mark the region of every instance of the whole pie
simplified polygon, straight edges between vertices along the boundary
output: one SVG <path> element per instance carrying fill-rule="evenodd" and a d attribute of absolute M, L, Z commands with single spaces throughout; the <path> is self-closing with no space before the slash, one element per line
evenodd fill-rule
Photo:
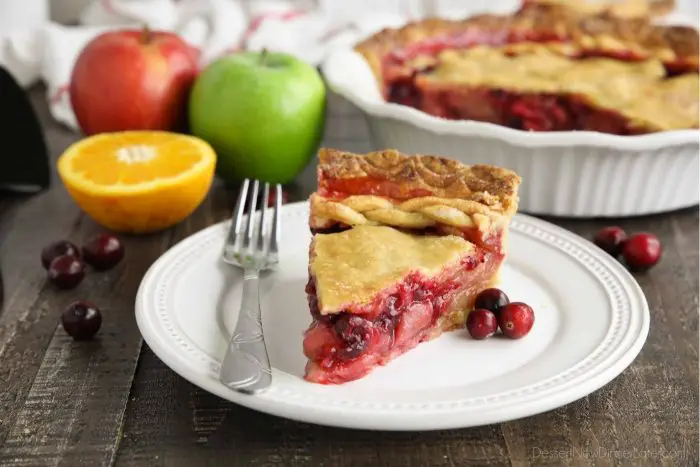
<path fill-rule="evenodd" d="M 360 155 L 325 148 L 319 153 L 318 190 L 311 197 L 310 226 L 314 235 L 310 248 L 309 279 L 306 290 L 313 321 L 304 338 L 304 352 L 308 359 L 305 379 L 316 383 L 337 384 L 357 379 L 425 341 L 435 338 L 445 331 L 463 326 L 466 313 L 478 293 L 494 284 L 505 255 L 508 224 L 517 208 L 520 177 L 508 170 L 491 166 L 466 166 L 449 159 L 429 155 L 408 156 L 389 150 Z"/>
<path fill-rule="evenodd" d="M 627 15 L 610 8 L 581 8 L 581 3 L 567 0 L 529 0 L 513 15 L 481 15 L 458 21 L 427 19 L 396 29 L 386 29 L 355 46 L 371 67 L 386 101 L 413 107 L 440 118 L 477 120 L 529 131 L 591 131 L 628 135 L 698 127 L 699 82 L 698 77 L 698 31 L 691 27 L 654 25 L 652 21 L 654 12 L 668 6 L 668 2 L 655 2 L 658 8 L 648 7 L 646 13 L 631 14 L 632 7 L 642 2 L 629 0 Z"/>

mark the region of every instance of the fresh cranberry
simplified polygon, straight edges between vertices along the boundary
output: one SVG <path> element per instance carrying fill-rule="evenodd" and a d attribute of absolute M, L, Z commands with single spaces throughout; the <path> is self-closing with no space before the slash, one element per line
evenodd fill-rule
<path fill-rule="evenodd" d="M 58 257 L 66 255 L 71 256 L 80 257 L 79 249 L 73 243 L 63 240 L 62 240 L 51 243 L 43 248 L 41 254 L 41 261 L 44 269 L 48 269 L 53 260 Z"/>
<path fill-rule="evenodd" d="M 477 309 L 470 312 L 467 317 L 466 326 L 468 331 L 472 338 L 479 340 L 485 339 L 494 335 L 498 328 L 498 325 L 496 316 L 492 311 L 485 309 Z"/>
<path fill-rule="evenodd" d="M 97 235 L 89 240 L 82 248 L 83 256 L 86 262 L 95 268 L 100 270 L 104 270 L 112 268 L 122 260 L 124 256 L 124 249 L 119 239 L 113 235 L 103 233 Z"/>
<path fill-rule="evenodd" d="M 89 339 L 95 335 L 101 327 L 102 319 L 100 310 L 94 304 L 84 301 L 78 301 L 69 305 L 62 314 L 61 319 L 62 325 L 66 332 L 76 341 Z"/>
<path fill-rule="evenodd" d="M 501 290 L 497 288 L 488 288 L 479 293 L 475 299 L 474 308 L 477 309 L 482 309 L 489 310 L 497 314 L 502 307 L 510 303 L 508 296 Z"/>
<path fill-rule="evenodd" d="M 366 349 L 370 340 L 369 322 L 362 317 L 345 313 L 337 319 L 334 325 L 335 332 L 343 342 L 343 346 L 339 350 L 339 356 L 344 359 L 352 359 L 362 354 Z"/>
<path fill-rule="evenodd" d="M 659 262 L 662 254 L 662 248 L 659 240 L 655 235 L 648 233 L 638 233 L 629 238 L 624 244 L 622 252 L 625 262 L 631 269 L 639 271 L 647 270 Z"/>
<path fill-rule="evenodd" d="M 81 259 L 77 257 L 68 255 L 56 257 L 51 263 L 48 270 L 48 277 L 50 282 L 60 289 L 71 289 L 77 286 L 83 280 L 84 276 L 85 265 Z"/>
<path fill-rule="evenodd" d="M 622 228 L 616 226 L 612 226 L 601 229 L 594 237 L 594 243 L 599 247 L 616 258 L 622 251 L 623 246 L 627 236 L 625 232 Z"/>
<path fill-rule="evenodd" d="M 504 335 L 512 339 L 518 339 L 528 334 L 533 326 L 535 319 L 534 312 L 530 306 L 521 302 L 513 302 L 501 308 L 498 318 L 498 323 Z"/>

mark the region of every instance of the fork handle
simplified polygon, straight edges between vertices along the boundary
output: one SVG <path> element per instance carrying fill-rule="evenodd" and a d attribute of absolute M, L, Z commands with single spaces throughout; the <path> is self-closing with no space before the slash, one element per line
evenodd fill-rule
<path fill-rule="evenodd" d="M 229 343 L 228 348 L 224 357 L 219 375 L 220 381 L 229 388 L 246 393 L 255 393 L 267 389 L 271 384 L 271 371 L 269 359 L 263 335 L 260 301 L 259 296 L 259 272 L 252 270 L 245 270 L 244 273 L 241 305 L 235 329 Z"/>

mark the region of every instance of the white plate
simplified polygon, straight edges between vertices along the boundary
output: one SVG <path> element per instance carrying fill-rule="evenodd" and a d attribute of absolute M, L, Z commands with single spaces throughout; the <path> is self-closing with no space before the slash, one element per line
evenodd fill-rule
<path fill-rule="evenodd" d="M 219 356 L 224 353 L 228 336 L 235 322 L 240 291 L 240 273 L 218 261 L 227 224 L 216 224 L 180 242 L 155 262 L 142 281 L 136 301 L 137 322 L 147 344 L 163 362 L 192 383 L 227 400 L 261 411 L 300 421 L 351 428 L 391 430 L 430 430 L 473 426 L 504 421 L 551 410 L 595 391 L 623 371 L 639 353 L 648 334 L 649 312 L 645 297 L 634 279 L 618 262 L 584 239 L 548 223 L 520 214 L 513 219 L 509 241 L 510 253 L 503 271 L 503 288 L 513 300 L 528 302 L 536 311 L 536 323 L 528 337 L 515 341 L 495 337 L 485 341 L 471 340 L 464 330 L 452 332 L 418 347 L 362 379 L 339 386 L 326 386 L 309 383 L 302 379 L 305 359 L 302 353 L 302 333 L 310 322 L 304 289 L 307 278 L 308 246 L 310 239 L 307 202 L 283 206 L 280 270 L 264 279 L 261 292 L 265 333 L 273 369 L 273 386 L 262 395 L 246 396 L 229 390 L 218 382 Z"/>

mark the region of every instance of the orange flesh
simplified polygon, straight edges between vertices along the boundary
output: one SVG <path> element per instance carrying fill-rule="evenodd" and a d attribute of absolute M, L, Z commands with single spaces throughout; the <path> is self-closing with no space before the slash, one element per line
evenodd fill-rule
<path fill-rule="evenodd" d="M 70 167 L 73 172 L 98 185 L 132 185 L 152 182 L 161 179 L 173 178 L 187 171 L 203 159 L 201 153 L 190 145 L 179 139 L 173 139 L 165 134 L 153 133 L 148 135 L 138 134 L 125 134 L 118 138 L 102 139 L 84 146 L 70 161 Z M 143 159 L 128 163 L 124 162 L 123 157 L 130 157 L 138 159 L 141 154 Z"/>

